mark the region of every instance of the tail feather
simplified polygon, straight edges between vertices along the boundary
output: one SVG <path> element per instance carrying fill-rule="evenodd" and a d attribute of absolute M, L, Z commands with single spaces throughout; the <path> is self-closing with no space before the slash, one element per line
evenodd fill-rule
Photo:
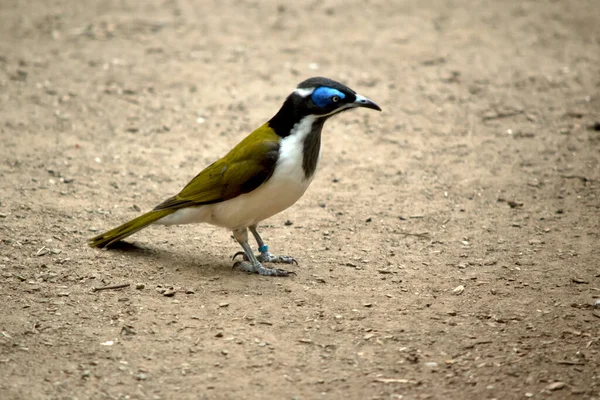
<path fill-rule="evenodd" d="M 88 243 L 91 247 L 104 248 L 129 236 L 157 221 L 167 215 L 171 214 L 174 210 L 167 209 L 161 210 L 151 211 L 123 224 L 115 228 L 90 239 Z"/>

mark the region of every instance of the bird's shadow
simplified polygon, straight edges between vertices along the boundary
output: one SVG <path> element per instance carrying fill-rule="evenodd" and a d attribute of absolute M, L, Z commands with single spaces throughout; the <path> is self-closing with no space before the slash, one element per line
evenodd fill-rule
<path fill-rule="evenodd" d="M 127 253 L 131 255 L 144 256 L 152 255 L 158 253 L 155 250 L 140 246 L 134 243 L 122 241 L 112 243 L 112 244 L 106 247 L 107 250 L 112 251 L 119 251 L 123 253 Z"/>
<path fill-rule="evenodd" d="M 153 248 L 145 247 L 135 243 L 120 241 L 106 247 L 106 251 L 116 252 L 136 258 L 140 258 L 154 260 L 162 265 L 174 268 L 182 268 L 196 271 L 200 268 L 208 277 L 221 274 L 225 271 L 231 270 L 234 262 L 228 263 L 220 257 L 209 257 L 205 254 L 200 253 L 196 255 L 185 251 L 173 251 L 163 248 Z"/>

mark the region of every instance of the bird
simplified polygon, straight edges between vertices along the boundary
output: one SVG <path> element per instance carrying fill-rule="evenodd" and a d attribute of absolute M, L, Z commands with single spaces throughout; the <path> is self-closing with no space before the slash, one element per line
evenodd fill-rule
<path fill-rule="evenodd" d="M 234 261 L 240 254 L 243 260 L 235 262 L 234 266 L 244 271 L 265 276 L 288 276 L 295 273 L 283 269 L 266 267 L 264 263 L 283 264 L 298 264 L 294 257 L 273 255 L 257 230 L 258 224 L 290 207 L 300 199 L 314 178 L 321 154 L 321 134 L 325 122 L 333 116 L 352 109 L 363 108 L 382 111 L 378 105 L 343 84 L 324 77 L 312 77 L 303 81 L 288 95 L 278 112 L 267 122 L 248 135 L 224 156 L 201 171 L 177 194 L 160 203 L 152 210 L 113 229 L 89 239 L 88 245 L 97 248 L 108 247 L 151 225 L 175 225 L 195 223 L 206 223 L 230 230 L 243 250 L 233 256 Z M 248 230 L 254 237 L 258 246 L 258 255 L 254 254 L 248 240 Z"/>

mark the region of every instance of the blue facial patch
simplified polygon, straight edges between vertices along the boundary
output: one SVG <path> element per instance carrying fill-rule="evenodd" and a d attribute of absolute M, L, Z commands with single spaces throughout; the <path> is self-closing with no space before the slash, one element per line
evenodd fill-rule
<path fill-rule="evenodd" d="M 325 108 L 333 103 L 333 97 L 337 96 L 339 99 L 343 99 L 346 95 L 339 90 L 328 87 L 323 86 L 314 90 L 311 96 L 314 103 L 321 108 Z"/>

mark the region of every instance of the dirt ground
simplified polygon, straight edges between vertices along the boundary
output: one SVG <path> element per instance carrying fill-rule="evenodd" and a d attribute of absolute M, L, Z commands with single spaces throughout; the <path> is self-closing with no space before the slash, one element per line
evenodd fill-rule
<path fill-rule="evenodd" d="M 359 0 L 285 3 L 253 0 L 200 1 L 178 0 L 30 1 L 2 0 L 0 12 L 0 398 L 5 399 L 493 399 L 600 399 L 600 27 L 597 1 L 411 1 Z M 209 226 L 152 227 L 129 238 L 132 245 L 109 251 L 88 248 L 86 239 L 139 214 L 180 190 L 187 181 L 270 117 L 297 83 L 315 74 L 339 80 L 381 105 L 383 113 L 361 110 L 337 117 L 325 125 L 321 169 L 307 194 L 292 208 L 268 221 L 261 231 L 274 252 L 298 258 L 294 278 L 265 278 L 232 270 L 231 256 L 240 249 L 227 231 Z M 120 289 L 93 291 L 96 286 L 130 284 Z"/>

